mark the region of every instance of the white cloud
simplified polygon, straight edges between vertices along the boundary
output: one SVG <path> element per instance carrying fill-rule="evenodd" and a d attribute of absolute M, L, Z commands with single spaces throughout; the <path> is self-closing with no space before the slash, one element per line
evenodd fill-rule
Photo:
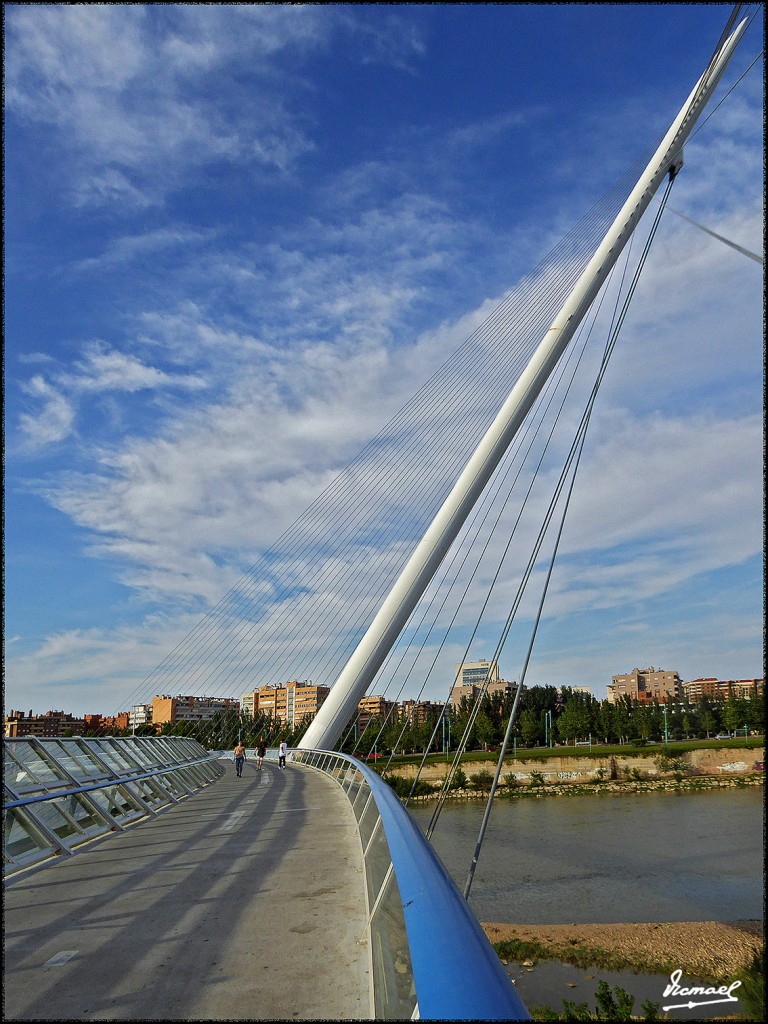
<path fill-rule="evenodd" d="M 84 684 L 90 704 L 97 679 L 138 680 L 193 623 L 190 609 L 211 607 L 495 306 L 483 277 L 513 279 L 518 261 L 542 250 L 552 225 L 517 221 L 507 238 L 460 201 L 454 206 L 419 173 L 421 162 L 443 181 L 456 171 L 457 153 L 467 153 L 540 112 L 502 112 L 431 138 L 404 158 L 360 159 L 322 178 L 307 208 L 232 241 L 223 232 L 175 224 L 105 232 L 98 251 L 71 266 L 75 277 L 97 281 L 99 269 L 130 274 L 134 287 L 101 343 L 82 343 L 66 365 L 40 353 L 23 357 L 43 364 L 23 389 L 29 403 L 19 422 L 30 445 L 40 448 L 78 434 L 78 447 L 37 490 L 88 535 L 89 551 L 128 587 L 141 611 L 162 601 L 168 618 L 138 626 L 56 635 L 13 666 L 26 685 Z M 648 603 L 696 586 L 697 576 L 744 564 L 761 545 L 761 336 L 756 268 L 676 218 L 666 218 L 598 403 L 546 616 L 561 621 L 587 605 L 620 614 L 634 599 Z M 375 59 L 414 69 L 424 44 L 395 20 L 367 22 L 344 8 L 175 6 L 172 19 L 162 6 L 13 8 L 8 14 L 7 97 L 11 113 L 32 126 L 51 125 L 78 170 L 70 179 L 75 200 L 149 206 L 206 162 L 224 160 L 250 176 L 256 164 L 290 171 L 317 141 L 294 98 L 311 87 L 294 56 L 323 48 L 334 31 L 360 32 Z M 671 202 L 719 232 L 753 246 L 762 238 L 759 149 L 749 141 L 753 127 L 737 103 L 735 113 L 710 125 L 705 162 L 703 135 L 692 144 Z M 331 626 L 320 613 L 342 609 L 353 633 L 365 616 L 365 601 L 339 586 L 345 554 L 325 552 L 274 561 L 294 588 L 312 591 L 311 631 L 296 642 L 296 661 L 309 675 Z M 375 532 L 407 504 L 386 503 L 387 469 L 380 451 L 368 463 L 367 495 L 382 496 L 357 582 L 366 600 L 404 549 L 400 542 L 378 551 Z M 505 612 L 524 553 L 519 552 L 498 590 L 494 613 Z M 552 671 L 594 664 L 591 655 L 552 652 Z M 247 66 L 249 104 L 239 110 L 227 86 Z M 424 448 L 425 461 L 448 462 L 455 425 L 441 447 Z M 415 495 L 421 466 L 417 459 L 397 472 Z M 460 626 L 470 624 L 483 596 L 478 589 L 461 613 Z M 467 411 L 486 388 L 480 373 L 468 387 Z M 168 277 L 147 270 L 156 254 L 170 261 Z M 628 615 L 622 634 L 650 635 Z M 573 221 L 574 193 L 562 197 L 564 220 Z M 449 412 L 439 408 L 428 411 L 435 432 Z M 300 592 L 280 601 L 288 611 L 300 607 Z M 269 593 L 276 582 L 267 574 L 260 586 Z M 480 281 L 468 300 L 467 278 Z"/>
<path fill-rule="evenodd" d="M 64 395 L 49 384 L 42 376 L 36 375 L 29 381 L 23 390 L 38 402 L 42 402 L 42 410 L 36 415 L 21 413 L 20 426 L 28 444 L 33 447 L 39 447 L 58 442 L 67 437 L 72 431 L 75 418 L 75 411 L 71 403 Z"/>
<path fill-rule="evenodd" d="M 158 392 L 164 390 L 198 391 L 207 387 L 205 379 L 195 375 L 171 374 L 148 365 L 135 357 L 109 349 L 104 344 L 94 343 L 86 347 L 84 358 L 74 364 L 74 372 L 61 371 L 51 374 L 53 384 L 40 375 L 36 375 L 22 387 L 30 397 L 44 404 L 38 414 L 24 413 L 20 416 L 20 428 L 26 444 L 35 449 L 64 440 L 74 431 L 78 407 L 87 395 L 108 392 L 115 394 L 130 394 L 140 391 Z"/>
<path fill-rule="evenodd" d="M 406 26 L 396 27 L 397 18 L 379 16 L 375 24 L 331 7 L 325 10 L 305 5 L 175 5 L 167 11 L 160 5 L 57 5 L 45 7 L 20 6 L 8 11 L 5 68 L 7 110 L 30 125 L 52 126 L 70 155 L 70 174 L 58 176 L 78 206 L 115 202 L 136 209 L 158 204 L 187 171 L 214 161 L 243 161 L 289 173 L 296 160 L 315 147 L 298 98 L 311 87 L 291 65 L 292 55 L 324 49 L 335 30 L 356 31 L 383 61 L 402 66 L 401 54 L 420 51 L 417 35 Z M 237 81 L 248 78 L 248 102 L 244 108 Z"/>

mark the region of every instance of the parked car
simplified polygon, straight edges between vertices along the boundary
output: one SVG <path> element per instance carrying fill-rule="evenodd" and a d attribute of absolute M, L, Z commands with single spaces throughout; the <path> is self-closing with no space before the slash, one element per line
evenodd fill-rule
<path fill-rule="evenodd" d="M 724 733 L 726 734 L 720 734 L 716 735 L 715 739 L 718 740 L 730 739 L 731 738 L 730 734 Z"/>

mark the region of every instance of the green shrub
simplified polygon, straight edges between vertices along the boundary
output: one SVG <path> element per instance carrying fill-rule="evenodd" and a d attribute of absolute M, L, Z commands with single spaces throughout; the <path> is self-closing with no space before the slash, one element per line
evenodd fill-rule
<path fill-rule="evenodd" d="M 422 779 L 417 779 L 414 786 L 413 780 L 394 774 L 386 774 L 384 779 L 401 799 L 407 799 L 410 795 L 417 796 L 428 795 L 434 792 L 434 786 Z"/>
<path fill-rule="evenodd" d="M 458 767 L 454 775 L 451 784 L 451 789 L 463 789 L 467 787 L 468 781 L 466 774 L 461 767 Z"/>
<path fill-rule="evenodd" d="M 690 764 L 683 758 L 674 758 L 664 755 L 659 755 L 654 759 L 658 770 L 662 772 L 670 772 L 681 775 L 686 774 L 691 770 Z"/>
<path fill-rule="evenodd" d="M 536 771 L 532 771 L 530 777 L 530 786 L 541 786 L 545 784 L 545 780 L 543 774 Z"/>
<path fill-rule="evenodd" d="M 493 783 L 493 775 L 488 771 L 483 769 L 476 773 L 473 773 L 470 777 L 470 782 L 474 788 L 486 792 L 490 791 Z"/>
<path fill-rule="evenodd" d="M 737 977 L 742 983 L 740 987 L 735 991 L 749 1020 L 765 1020 L 765 976 L 764 949 L 755 953 L 752 961 L 746 972 Z M 731 982 L 738 979 L 732 978 Z"/>
<path fill-rule="evenodd" d="M 530 1008 L 533 1020 L 588 1021 L 608 1021 L 623 1022 L 633 1020 L 632 1011 L 634 1004 L 634 997 L 618 986 L 613 991 L 606 981 L 599 981 L 595 996 L 596 1010 L 594 1014 L 590 1011 L 587 1003 L 576 1003 L 563 999 L 563 1013 L 559 1014 L 547 1007 L 538 1006 Z M 659 1005 L 644 999 L 642 1006 L 644 1021 L 657 1021 Z"/>

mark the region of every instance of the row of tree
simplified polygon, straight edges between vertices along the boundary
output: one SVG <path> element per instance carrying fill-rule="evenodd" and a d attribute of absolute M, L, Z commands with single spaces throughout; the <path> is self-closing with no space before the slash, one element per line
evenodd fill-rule
<path fill-rule="evenodd" d="M 626 743 L 650 740 L 708 738 L 722 732 L 732 734 L 742 730 L 762 732 L 764 728 L 765 703 L 756 693 L 749 698 L 730 697 L 725 701 L 704 698 L 694 703 L 687 701 L 671 704 L 643 703 L 624 697 L 614 704 L 571 689 L 546 686 L 527 689 L 522 695 L 512 735 L 518 746 L 530 747 L 591 741 L 598 743 Z M 362 736 L 347 735 L 342 750 L 361 754 L 398 752 L 451 751 L 456 749 L 469 729 L 464 745 L 468 750 L 501 746 L 512 708 L 513 697 L 485 697 L 473 718 L 472 706 L 464 700 L 458 708 L 447 708 L 441 719 L 439 709 L 431 709 L 420 725 L 397 717 L 386 721 L 371 721 Z"/>
<path fill-rule="evenodd" d="M 707 738 L 722 732 L 732 734 L 742 730 L 763 732 L 765 704 L 762 696 L 721 700 L 704 698 L 694 703 L 646 704 L 624 697 L 615 704 L 566 687 L 537 686 L 524 690 L 512 734 L 518 746 L 533 747 L 591 740 L 596 743 L 626 743 L 649 740 Z M 371 754 L 442 752 L 455 751 L 463 741 L 465 749 L 487 749 L 501 744 L 511 715 L 513 696 L 485 696 L 476 710 L 465 698 L 459 707 L 424 708 L 423 720 L 414 721 L 394 711 L 388 718 L 372 718 L 362 732 L 353 720 L 342 738 L 339 750 L 365 757 Z M 209 749 L 232 749 L 239 740 L 251 748 L 261 741 L 272 747 L 284 739 L 289 746 L 296 746 L 308 727 L 310 718 L 293 727 L 266 715 L 220 711 L 210 721 L 166 724 L 159 729 L 160 735 L 192 736 Z M 137 728 L 136 734 L 159 734 L 151 724 Z"/>

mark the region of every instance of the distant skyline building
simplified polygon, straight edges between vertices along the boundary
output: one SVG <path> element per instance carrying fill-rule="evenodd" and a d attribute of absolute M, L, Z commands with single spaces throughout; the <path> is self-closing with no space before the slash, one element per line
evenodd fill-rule
<path fill-rule="evenodd" d="M 643 669 L 634 668 L 629 674 L 615 675 L 607 689 L 607 700 L 615 705 L 623 696 L 641 702 L 650 703 L 654 701 L 664 702 L 681 700 L 683 696 L 682 681 L 677 671 L 670 671 L 651 667 Z"/>
<path fill-rule="evenodd" d="M 459 707 L 463 699 L 472 702 L 481 691 L 487 680 L 486 693 L 490 696 L 505 696 L 515 691 L 516 683 L 501 679 L 497 661 L 482 660 L 457 665 L 454 677 L 454 684 L 451 690 L 449 702 L 452 707 Z"/>
<path fill-rule="evenodd" d="M 754 695 L 761 696 L 764 691 L 764 678 L 758 678 L 739 680 L 719 680 L 715 678 L 709 677 L 682 683 L 684 695 L 691 703 L 706 698 L 725 700 L 732 696 L 739 698 L 748 698 Z"/>
<path fill-rule="evenodd" d="M 430 715 L 433 711 L 439 713 L 445 705 L 441 702 L 434 702 L 429 700 L 423 701 L 410 700 L 404 700 L 399 706 L 400 714 L 403 718 L 408 717 L 410 724 L 417 725 L 424 725 L 428 720 Z"/>
<path fill-rule="evenodd" d="M 77 718 L 63 711 L 55 710 L 50 710 L 43 714 L 35 716 L 30 708 L 29 714 L 25 715 L 23 711 L 12 711 L 4 718 L 4 737 L 13 738 L 30 736 L 37 737 L 60 737 L 67 733 L 82 735 L 86 727 L 85 718 Z"/>
<path fill-rule="evenodd" d="M 141 726 L 152 723 L 152 703 L 148 704 L 140 704 L 134 705 L 128 713 L 129 719 L 128 726 L 134 731 Z"/>
<path fill-rule="evenodd" d="M 152 700 L 152 725 L 175 724 L 182 722 L 201 722 L 211 720 L 217 712 L 228 711 L 239 713 L 240 706 L 239 701 L 228 697 L 189 696 L 183 695 L 172 696 L 164 695 L 155 695 Z"/>
<path fill-rule="evenodd" d="M 283 686 L 262 686 L 240 696 L 242 707 L 253 715 L 260 713 L 270 716 L 274 719 L 293 728 L 300 724 L 307 717 L 314 717 L 330 692 L 330 687 L 320 684 L 314 684 L 310 681 L 289 681 Z"/>
<path fill-rule="evenodd" d="M 380 695 L 366 695 L 359 701 L 356 721 L 358 733 L 361 733 L 367 726 L 370 721 L 375 718 L 385 719 L 396 706 L 396 703 Z"/>

